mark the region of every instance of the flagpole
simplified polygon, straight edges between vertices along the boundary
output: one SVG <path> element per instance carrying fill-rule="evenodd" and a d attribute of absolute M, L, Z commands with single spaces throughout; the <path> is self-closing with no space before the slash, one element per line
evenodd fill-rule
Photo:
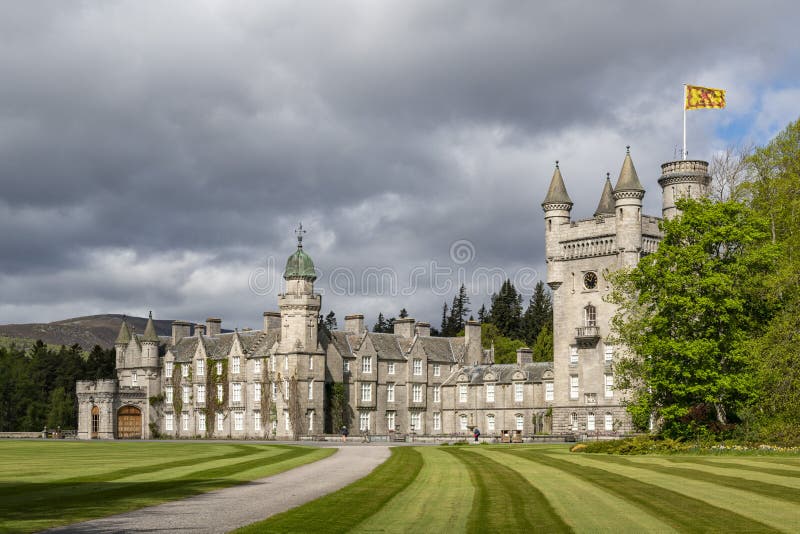
<path fill-rule="evenodd" d="M 686 98 L 687 84 L 683 84 L 684 89 L 682 105 L 683 109 L 683 150 L 682 152 L 683 156 L 683 160 L 687 160 L 686 143 Z"/>

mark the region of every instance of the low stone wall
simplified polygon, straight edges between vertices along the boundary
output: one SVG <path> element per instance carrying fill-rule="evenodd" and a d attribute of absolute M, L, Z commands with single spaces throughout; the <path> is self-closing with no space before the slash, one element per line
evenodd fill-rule
<path fill-rule="evenodd" d="M 0 439 L 27 439 L 42 438 L 42 432 L 0 432 Z"/>

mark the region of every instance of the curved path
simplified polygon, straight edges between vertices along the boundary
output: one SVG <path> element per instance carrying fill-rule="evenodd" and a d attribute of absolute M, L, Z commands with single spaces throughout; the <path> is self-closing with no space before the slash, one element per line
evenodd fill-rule
<path fill-rule="evenodd" d="M 53 529 L 48 532 L 76 532 L 87 533 L 126 532 L 168 532 L 178 531 L 212 533 L 223 533 L 269 517 L 337 490 L 365 476 L 389 457 L 389 446 L 340 446 L 338 452 L 327 458 L 268 477 L 240 485 L 125 513 Z"/>

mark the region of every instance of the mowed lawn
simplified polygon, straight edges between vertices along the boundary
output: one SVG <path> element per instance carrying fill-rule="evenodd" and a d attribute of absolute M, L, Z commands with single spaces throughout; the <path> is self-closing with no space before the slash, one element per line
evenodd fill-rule
<path fill-rule="evenodd" d="M 1 441 L 0 446 L 0 532 L 30 532 L 50 527 L 108 515 L 201 493 L 278 473 L 326 457 L 336 450 L 276 445 L 212 442 L 143 442 Z"/>
<path fill-rule="evenodd" d="M 362 480 L 318 500 L 240 530 L 244 532 L 686 532 L 800 532 L 800 456 L 620 456 L 570 453 L 565 446 L 497 446 L 394 448 L 390 459 Z"/>

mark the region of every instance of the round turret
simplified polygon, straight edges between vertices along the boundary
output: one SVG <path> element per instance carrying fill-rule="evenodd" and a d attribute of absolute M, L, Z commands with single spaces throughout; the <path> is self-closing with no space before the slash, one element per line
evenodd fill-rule
<path fill-rule="evenodd" d="M 708 163 L 700 160 L 679 160 L 662 164 L 662 174 L 658 181 L 662 189 L 662 216 L 666 219 L 672 219 L 679 213 L 675 204 L 676 200 L 683 198 L 692 198 L 696 199 L 704 197 L 707 193 L 711 178 L 708 172 Z"/>

